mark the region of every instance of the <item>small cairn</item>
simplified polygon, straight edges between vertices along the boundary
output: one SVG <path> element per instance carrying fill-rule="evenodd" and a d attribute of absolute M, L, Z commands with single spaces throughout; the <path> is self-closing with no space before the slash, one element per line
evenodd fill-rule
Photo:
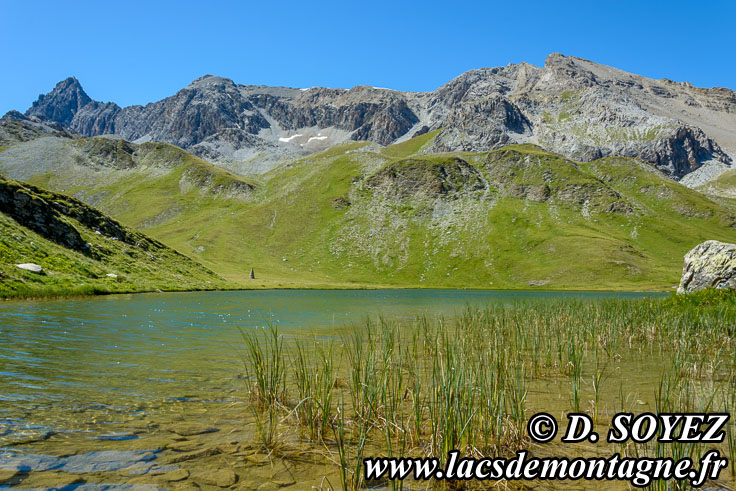
<path fill-rule="evenodd" d="M 249 277 L 251 278 L 249 279 L 255 279 L 254 269 L 252 268 L 251 268 Z"/>

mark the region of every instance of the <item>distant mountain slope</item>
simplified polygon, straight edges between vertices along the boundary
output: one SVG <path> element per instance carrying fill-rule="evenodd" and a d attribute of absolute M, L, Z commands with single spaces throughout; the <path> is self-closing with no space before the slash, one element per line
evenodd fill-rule
<path fill-rule="evenodd" d="M 732 169 L 721 174 L 716 178 L 707 183 L 700 186 L 697 189 L 707 194 L 710 194 L 727 198 L 736 199 L 736 169 Z"/>
<path fill-rule="evenodd" d="M 209 75 L 196 80 L 169 98 L 142 106 L 121 107 L 92 100 L 74 77 L 60 82 L 50 94 L 42 95 L 25 114 L 8 114 L 5 120 L 29 117 L 59 123 L 70 131 L 87 137 L 111 133 L 135 142 L 158 141 L 171 143 L 242 173 L 260 173 L 281 163 L 281 154 L 311 154 L 349 140 L 368 141 L 381 145 L 396 143 L 427 132 L 441 130 L 428 152 L 467 151 L 489 151 L 513 143 L 532 143 L 582 162 L 608 156 L 636 157 L 653 164 L 677 180 L 708 164 L 715 171 L 704 173 L 708 178 L 730 166 L 736 153 L 736 92 L 724 88 L 702 89 L 686 83 L 650 79 L 574 57 L 551 54 L 542 68 L 525 63 L 470 71 L 430 93 L 411 93 L 361 86 L 349 90 L 312 87 L 308 89 L 239 85 L 230 80 Z"/>
<path fill-rule="evenodd" d="M 122 225 L 94 209 L 70 197 L 50 192 L 0 176 L 0 297 L 57 295 L 162 290 L 211 289 L 223 286 L 225 282 L 211 271 L 160 243 Z M 34 272 L 19 268 L 17 264 L 33 264 L 43 267 L 42 271 Z"/>
<path fill-rule="evenodd" d="M 16 144 L 34 140 L 43 137 L 55 137 L 63 139 L 70 139 L 74 137 L 62 129 L 62 126 L 56 123 L 48 124 L 36 118 L 29 118 L 24 116 L 19 113 L 9 112 L 0 123 L 0 148 L 4 148 Z"/>
<path fill-rule="evenodd" d="M 145 143 L 138 145 L 113 137 L 74 138 L 61 136 L 53 132 L 36 130 L 34 139 L 25 138 L 8 145 L 0 155 L 0 168 L 9 176 L 72 195 L 94 206 L 111 192 L 120 193 L 128 181 L 134 186 L 144 186 L 152 192 L 150 199 L 157 200 L 156 194 L 171 186 L 178 190 L 191 190 L 197 195 L 210 195 L 221 198 L 248 200 L 256 188 L 253 182 L 207 162 L 172 145 L 164 143 Z M 0 143 L 3 134 L 12 133 L 6 128 L 13 127 L 13 133 L 32 134 L 33 127 L 24 122 L 0 122 Z"/>
<path fill-rule="evenodd" d="M 371 285 L 518 288 L 535 287 L 595 289 L 667 289 L 679 281 L 683 254 L 706 238 L 733 241 L 736 236 L 736 208 L 683 186 L 651 165 L 632 158 L 609 157 L 588 162 L 573 161 L 530 144 L 508 146 L 489 152 L 428 153 L 443 130 L 436 130 L 382 149 L 365 142 L 352 142 L 298 159 L 262 175 L 258 181 L 242 179 L 167 144 L 136 144 L 100 137 L 69 140 L 50 137 L 15 144 L 0 153 L 0 171 L 76 196 L 194 258 L 230 280 L 244 281 L 252 266 L 265 285 Z M 189 179 L 186 172 L 193 167 L 215 177 Z"/>

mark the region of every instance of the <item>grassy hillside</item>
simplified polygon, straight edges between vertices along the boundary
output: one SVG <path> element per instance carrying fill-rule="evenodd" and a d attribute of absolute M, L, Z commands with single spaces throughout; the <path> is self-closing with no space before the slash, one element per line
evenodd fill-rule
<path fill-rule="evenodd" d="M 649 166 L 633 159 L 611 158 L 582 164 L 529 145 L 509 146 L 493 152 L 428 155 L 420 153 L 435 134 L 429 134 L 380 150 L 356 141 L 290 163 L 255 179 L 243 179 L 168 145 L 115 143 L 121 147 L 113 152 L 108 139 L 84 139 L 53 144 L 66 147 L 65 151 L 45 149 L 46 154 L 80 155 L 73 161 L 44 159 L 38 141 L 13 145 L 0 154 L 0 169 L 78 197 L 205 264 L 228 279 L 247 286 L 339 286 L 376 285 L 443 287 L 630 289 L 668 289 L 679 281 L 684 253 L 704 239 L 736 241 L 735 214 L 728 207 L 676 183 Z M 255 268 L 257 281 L 246 280 L 251 267 Z"/>
<path fill-rule="evenodd" d="M 0 297 L 31 297 L 80 294 L 161 290 L 210 289 L 223 286 L 224 282 L 212 272 L 158 242 L 127 228 L 92 208 L 72 198 L 0 177 Z M 44 268 L 40 273 L 19 269 L 16 264 L 33 263 Z"/>

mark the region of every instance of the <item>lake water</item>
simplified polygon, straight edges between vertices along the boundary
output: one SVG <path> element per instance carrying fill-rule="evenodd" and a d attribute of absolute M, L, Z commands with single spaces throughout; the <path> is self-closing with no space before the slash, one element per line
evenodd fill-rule
<path fill-rule="evenodd" d="M 380 314 L 392 319 L 409 320 L 420 314 L 452 316 L 470 305 L 485 305 L 492 302 L 511 302 L 519 299 L 573 297 L 590 299 L 612 297 L 634 298 L 645 295 L 636 293 L 516 291 L 401 290 L 256 291 L 146 294 L 42 301 L 11 301 L 0 303 L 0 486 L 94 488 L 126 483 L 141 487 L 169 487 L 196 479 L 202 487 L 218 485 L 211 476 L 222 470 L 220 485 L 228 483 L 227 469 L 240 469 L 252 476 L 253 481 L 238 480 L 244 488 L 261 481 L 297 489 L 306 483 L 272 463 L 257 462 L 240 443 L 247 438 L 245 397 L 240 332 L 277 324 L 285 335 L 337 336 L 348 326 Z M 238 465 L 226 460 L 238 454 Z M 318 477 L 307 486 L 320 485 Z"/>

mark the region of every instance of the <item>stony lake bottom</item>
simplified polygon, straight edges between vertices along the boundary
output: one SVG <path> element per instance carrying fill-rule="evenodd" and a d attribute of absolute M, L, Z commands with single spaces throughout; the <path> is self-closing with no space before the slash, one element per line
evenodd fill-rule
<path fill-rule="evenodd" d="M 564 422 L 567 411 L 586 411 L 605 423 L 616 410 L 654 411 L 663 406 L 662 383 L 675 384 L 666 375 L 674 357 L 679 371 L 690 373 L 687 391 L 680 386 L 669 404 L 699 404 L 710 397 L 712 409 L 731 404 L 732 338 L 700 348 L 695 335 L 686 337 L 694 358 L 679 360 L 671 345 L 659 348 L 659 325 L 650 306 L 621 314 L 621 333 L 591 331 L 584 320 L 610 325 L 607 310 L 597 310 L 599 304 L 656 303 L 663 294 L 584 292 L 417 290 L 285 290 L 148 294 L 37 301 L 11 301 L 0 304 L 0 487 L 86 489 L 222 488 L 263 489 L 335 489 L 366 486 L 388 489 L 397 483 L 365 483 L 356 478 L 341 459 L 386 454 L 385 434 L 394 454 L 426 455 L 437 441 L 438 430 L 425 429 L 435 423 L 431 396 L 419 397 L 419 381 L 431 382 L 431 375 L 416 375 L 400 360 L 429 360 L 434 348 L 421 348 L 423 338 L 435 336 L 435 344 L 460 348 L 457 319 L 494 330 L 519 352 L 506 354 L 523 362 L 503 362 L 508 369 L 506 387 L 515 397 L 502 395 L 495 426 L 498 439 L 483 443 L 481 422 L 471 442 L 466 436 L 449 442 L 469 451 L 509 453 L 512 440 L 541 455 L 609 455 L 622 449 L 604 445 L 580 444 L 572 448 L 557 442 L 534 447 L 520 435 L 507 436 L 524 418 L 544 409 Z M 351 343 L 377 346 L 379 354 L 395 331 L 399 340 L 374 366 L 371 356 L 359 362 L 385 374 L 386 359 L 400 367 L 385 377 L 402 395 L 396 414 L 376 413 L 370 430 L 379 432 L 362 447 L 337 445 L 336 429 L 345 430 L 345 406 L 356 412 L 361 402 L 354 396 L 351 378 L 369 376 L 355 372 Z M 261 355 L 270 359 L 281 350 L 281 376 L 271 395 L 259 386 L 251 340 L 265 343 Z M 315 385 L 324 384 L 329 411 L 319 411 L 324 406 L 302 404 L 305 385 L 292 375 L 308 357 Z M 572 337 L 543 339 L 540 333 L 554 333 L 555 324 L 544 325 L 548 316 L 568 320 L 570 308 L 585 313 Z M 469 331 L 467 347 L 492 336 Z M 734 488 L 731 472 L 726 469 L 717 485 Z M 528 339 L 512 320 L 528 319 Z M 388 425 L 383 433 L 379 424 L 395 417 L 408 423 Z M 366 329 L 381 333 L 379 342 L 361 336 Z M 401 409 L 416 400 L 413 419 Z M 467 367 L 469 384 L 477 386 L 476 372 Z M 510 308 L 514 315 L 497 320 L 503 308 Z M 412 490 L 437 484 L 405 483 Z M 625 483 L 603 483 L 598 486 L 627 488 Z M 269 346 L 269 336 L 276 331 L 279 341 Z M 587 347 L 577 353 L 572 339 Z M 470 361 L 455 353 L 458 365 Z M 553 483 L 534 483 L 534 487 L 554 487 Z M 403 387 L 413 379 L 417 390 Z M 314 411 L 305 424 L 304 410 Z M 567 482 L 564 488 L 587 485 Z M 709 320 L 719 323 L 718 311 Z M 497 355 L 488 361 L 500 366 Z"/>

